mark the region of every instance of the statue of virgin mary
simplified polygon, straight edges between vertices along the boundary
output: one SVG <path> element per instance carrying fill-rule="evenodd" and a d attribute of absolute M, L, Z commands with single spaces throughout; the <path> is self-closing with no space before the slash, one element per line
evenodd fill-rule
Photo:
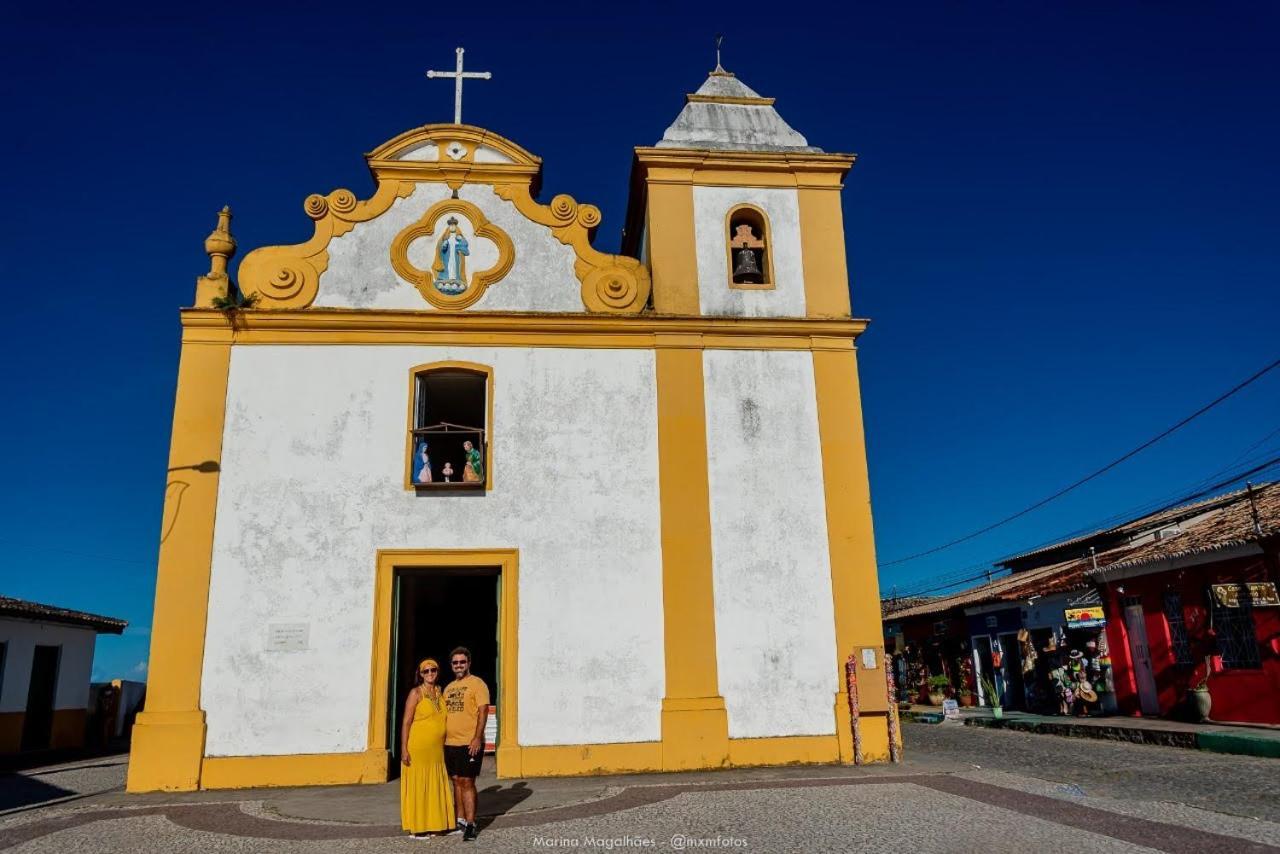
<path fill-rule="evenodd" d="M 459 229 L 456 217 L 450 216 L 446 223 L 446 228 L 437 246 L 436 257 L 432 268 L 435 275 L 434 283 L 436 288 L 443 293 L 451 295 L 462 293 L 467 287 L 465 267 L 465 258 L 469 253 L 468 242 Z"/>

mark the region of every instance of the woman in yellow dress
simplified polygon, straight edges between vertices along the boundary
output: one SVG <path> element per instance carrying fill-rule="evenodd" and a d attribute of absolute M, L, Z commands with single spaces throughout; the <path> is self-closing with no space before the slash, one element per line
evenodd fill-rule
<path fill-rule="evenodd" d="M 430 832 L 448 832 L 454 830 L 456 821 L 452 785 L 447 774 L 443 753 L 446 717 L 438 684 L 439 666 L 435 660 L 428 658 L 419 663 L 415 684 L 406 701 L 401 730 L 402 771 L 400 781 L 402 828 L 418 838 Z"/>

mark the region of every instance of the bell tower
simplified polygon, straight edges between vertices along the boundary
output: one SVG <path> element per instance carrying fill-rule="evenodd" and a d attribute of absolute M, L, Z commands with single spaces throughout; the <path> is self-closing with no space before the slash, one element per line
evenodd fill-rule
<path fill-rule="evenodd" d="M 696 92 L 688 94 L 682 111 L 654 147 L 636 147 L 624 252 L 643 258 L 653 275 L 652 305 L 657 314 L 774 317 L 849 318 L 850 308 L 840 196 L 844 177 L 855 161 L 854 154 L 826 154 L 785 122 L 775 108 L 773 98 L 763 97 L 718 65 Z"/>
<path fill-rule="evenodd" d="M 802 659 L 814 669 L 802 677 L 793 668 L 778 676 L 832 702 L 828 716 L 805 723 L 806 731 L 825 734 L 826 760 L 887 756 L 889 714 L 855 341 L 867 323 L 852 318 L 840 192 L 855 155 L 822 152 L 781 118 L 772 99 L 758 94 L 718 63 L 654 146 L 636 148 L 623 252 L 639 259 L 652 275 L 648 310 L 670 333 L 655 335 L 666 651 L 662 725 L 662 767 L 676 769 L 784 760 L 748 751 L 778 728 L 751 720 L 761 674 L 784 645 L 790 664 Z M 804 466 L 772 480 L 740 461 L 772 459 L 781 445 Z M 777 552 L 773 525 L 802 506 L 810 509 L 791 517 L 790 527 L 811 526 L 801 545 Z M 806 578 L 788 589 L 808 591 L 802 617 L 779 608 L 775 590 L 781 577 Z M 704 329 L 757 329 L 757 335 L 727 343 Z M 773 337 L 802 331 L 803 345 Z M 852 704 L 847 674 L 857 674 Z"/>

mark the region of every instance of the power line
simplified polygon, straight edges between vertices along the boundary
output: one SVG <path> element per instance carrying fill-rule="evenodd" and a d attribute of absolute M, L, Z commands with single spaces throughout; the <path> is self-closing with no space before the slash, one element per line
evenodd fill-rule
<path fill-rule="evenodd" d="M 1157 507 L 1142 514 L 1147 517 L 1191 503 L 1212 493 L 1250 477 L 1280 468 L 1280 454 L 1225 479 Z M 1003 577 L 1005 569 L 992 569 L 925 589 L 908 588 L 897 594 L 898 598 L 924 595 L 949 589 L 971 581 L 995 580 L 992 576 L 998 574 Z M 984 566 L 995 566 L 990 563 L 977 563 L 959 570 L 917 582 L 923 584 L 942 582 Z M 1037 550 L 1063 540 L 1070 540 L 1073 534 L 1019 551 L 1024 552 Z M 1106 531 L 1101 524 L 1086 530 L 1096 530 L 1100 528 L 1099 533 Z M 1110 519 L 1131 517 L 1131 514 L 1118 514 Z"/>
<path fill-rule="evenodd" d="M 1099 469 L 1033 504 L 1011 515 L 961 537 L 923 551 L 887 562 L 878 565 L 883 568 L 900 564 L 942 551 L 980 536 L 1030 513 L 1038 509 L 1102 475 L 1173 433 L 1234 395 L 1280 365 L 1280 358 L 1271 363 L 1215 399 L 1167 429 Z"/>

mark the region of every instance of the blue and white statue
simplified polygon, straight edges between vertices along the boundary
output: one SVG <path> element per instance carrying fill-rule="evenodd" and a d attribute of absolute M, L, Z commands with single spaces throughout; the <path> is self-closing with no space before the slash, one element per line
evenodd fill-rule
<path fill-rule="evenodd" d="M 468 242 L 459 229 L 457 219 L 451 215 L 446 222 L 446 229 L 437 246 L 436 257 L 432 269 L 435 274 L 434 285 L 442 293 L 450 295 L 460 294 L 467 289 L 465 259 L 469 254 Z"/>
<path fill-rule="evenodd" d="M 425 439 L 419 439 L 416 444 L 413 463 L 413 483 L 432 483 L 432 471 L 428 451 L 428 445 Z"/>

